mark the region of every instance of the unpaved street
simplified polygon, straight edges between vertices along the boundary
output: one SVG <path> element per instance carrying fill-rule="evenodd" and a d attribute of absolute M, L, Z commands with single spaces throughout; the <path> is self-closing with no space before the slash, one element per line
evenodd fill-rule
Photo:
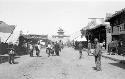
<path fill-rule="evenodd" d="M 72 48 L 66 48 L 68 47 L 64 48 L 60 54 L 60 56 L 55 56 L 47 57 L 47 55 L 45 53 L 45 49 L 42 49 L 40 55 L 43 57 L 29 57 L 28 55 L 22 56 L 21 57 L 16 59 L 17 64 L 11 64 L 13 65 L 8 64 L 8 62 L 0 64 L 0 79 L 124 79 L 125 77 L 125 65 L 121 64 L 119 64 L 116 62 L 108 59 L 102 58 L 102 71 L 98 71 L 94 70 L 95 65 L 94 61 L 94 57 L 92 56 L 87 56 L 87 54 L 84 50 L 83 55 L 83 56 L 81 60 L 78 59 L 79 55 L 78 51 L 77 51 Z"/>

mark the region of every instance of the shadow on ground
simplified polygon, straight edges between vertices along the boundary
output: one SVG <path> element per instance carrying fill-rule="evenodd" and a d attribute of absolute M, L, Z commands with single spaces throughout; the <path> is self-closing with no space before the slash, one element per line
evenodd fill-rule
<path fill-rule="evenodd" d="M 114 66 L 121 67 L 119 68 L 125 69 L 125 64 L 117 63 L 108 63 Z"/>
<path fill-rule="evenodd" d="M 15 60 L 14 64 L 18 64 L 20 62 L 16 62 Z"/>
<path fill-rule="evenodd" d="M 96 67 L 92 67 L 93 70 L 97 70 Z"/>

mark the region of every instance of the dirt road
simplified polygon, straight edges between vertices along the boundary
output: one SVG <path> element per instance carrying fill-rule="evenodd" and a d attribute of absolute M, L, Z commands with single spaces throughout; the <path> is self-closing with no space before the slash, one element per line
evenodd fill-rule
<path fill-rule="evenodd" d="M 29 57 L 29 55 L 21 56 L 20 58 L 16 59 L 17 64 L 10 65 L 10 64 L 6 62 L 7 63 L 0 64 L 0 79 L 124 79 L 125 77 L 124 72 L 125 74 L 125 69 L 124 65 L 119 64 L 113 61 L 103 58 L 102 59 L 102 71 L 98 72 L 95 70 L 94 69 L 95 65 L 94 61 L 94 57 L 92 56 L 87 56 L 87 54 L 84 50 L 83 55 L 83 56 L 81 60 L 79 60 L 79 55 L 78 51 L 76 51 L 72 48 L 64 48 L 60 54 L 60 56 L 53 56 L 47 57 L 46 52 L 45 54 L 45 49 L 42 49 L 40 55 L 43 57 Z M 112 65 L 114 64 L 118 64 L 118 66 Z"/>

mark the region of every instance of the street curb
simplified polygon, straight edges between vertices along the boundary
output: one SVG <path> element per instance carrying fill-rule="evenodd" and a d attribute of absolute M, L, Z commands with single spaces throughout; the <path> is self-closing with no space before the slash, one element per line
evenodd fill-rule
<path fill-rule="evenodd" d="M 117 61 L 118 63 L 125 64 L 125 60 L 121 60 L 114 58 L 103 55 L 102 56 L 102 57 L 107 58 L 114 61 Z"/>

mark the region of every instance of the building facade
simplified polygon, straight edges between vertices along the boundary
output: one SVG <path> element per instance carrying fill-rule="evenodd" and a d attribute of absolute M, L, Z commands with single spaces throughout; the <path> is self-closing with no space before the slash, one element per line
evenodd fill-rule
<path fill-rule="evenodd" d="M 124 50 L 125 46 L 125 9 L 120 10 L 122 11 L 118 11 L 110 17 L 106 19 L 106 22 L 110 22 L 111 28 L 112 41 L 117 40 L 119 43 L 119 49 L 118 50 L 120 54 L 125 54 L 125 48 Z"/>
<path fill-rule="evenodd" d="M 21 42 L 20 40 L 22 40 L 22 42 L 22 43 L 29 42 L 33 43 L 44 42 L 46 46 L 47 42 L 49 42 L 48 37 L 48 35 L 41 35 L 31 34 L 27 34 L 29 35 L 22 34 L 19 38 L 21 39 L 18 41 Z"/>
<path fill-rule="evenodd" d="M 104 46 L 107 51 L 108 49 L 108 45 L 111 41 L 112 38 L 111 33 L 111 26 L 110 25 L 106 23 L 102 23 L 102 24 L 95 25 L 95 27 L 86 29 L 86 37 L 88 41 L 89 39 L 91 43 L 94 43 L 94 39 L 97 38 L 98 39 L 100 43 L 104 43 Z"/>

